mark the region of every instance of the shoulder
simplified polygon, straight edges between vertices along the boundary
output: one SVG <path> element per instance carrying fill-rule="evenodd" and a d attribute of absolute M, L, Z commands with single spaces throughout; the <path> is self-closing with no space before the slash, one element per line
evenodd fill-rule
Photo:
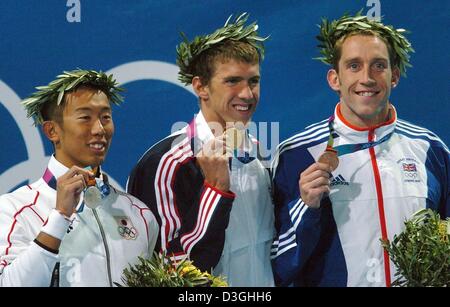
<path fill-rule="evenodd" d="M 182 131 L 180 131 L 161 140 L 149 148 L 141 157 L 138 161 L 136 167 L 138 169 L 143 167 L 147 168 L 148 165 L 155 164 L 159 164 L 160 160 L 167 156 L 172 156 L 176 154 L 181 151 L 186 151 L 186 148 L 190 147 L 189 139 L 186 133 Z"/>
<path fill-rule="evenodd" d="M 2 223 L 11 219 L 16 220 L 19 216 L 27 220 L 29 216 L 33 216 L 43 222 L 45 219 L 46 215 L 53 205 L 50 200 L 52 200 L 51 196 L 47 195 L 45 191 L 40 191 L 34 188 L 33 185 L 27 185 L 19 188 L 10 193 L 5 194 L 0 196 L 1 218 Z"/>
<path fill-rule="evenodd" d="M 446 145 L 436 134 L 429 130 L 425 128 L 407 121 L 398 118 L 395 130 L 397 133 L 411 140 L 420 140 L 424 141 L 429 144 L 430 147 L 434 150 L 442 150 L 449 154 L 450 152 Z"/>
<path fill-rule="evenodd" d="M 316 145 L 327 141 L 329 136 L 328 119 L 326 119 L 310 125 L 305 128 L 282 142 L 278 145 L 276 151 L 271 167 L 273 169 L 277 168 L 279 162 L 290 158 L 288 157 L 295 157 L 295 159 L 303 158 L 308 160 L 309 155 L 304 155 L 310 147 L 316 146 Z"/>
<path fill-rule="evenodd" d="M 0 196 L 0 204 L 3 211 L 9 208 L 19 208 L 27 205 L 34 204 L 37 200 L 39 198 L 40 192 L 31 185 L 25 185 L 9 193 L 4 194 Z"/>
<path fill-rule="evenodd" d="M 308 126 L 298 133 L 285 140 L 278 145 L 277 151 L 281 154 L 285 152 L 299 148 L 307 148 L 314 145 L 319 143 L 328 138 L 329 134 L 328 123 L 328 119 L 326 119 Z"/>

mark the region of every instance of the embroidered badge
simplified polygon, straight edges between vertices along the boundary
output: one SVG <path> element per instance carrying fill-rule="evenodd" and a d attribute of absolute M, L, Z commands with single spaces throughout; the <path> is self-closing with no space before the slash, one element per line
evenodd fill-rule
<path fill-rule="evenodd" d="M 397 161 L 402 173 L 404 182 L 412 182 L 417 183 L 421 181 L 420 179 L 420 175 L 418 169 L 418 163 L 415 159 L 411 158 L 404 158 Z"/>
<path fill-rule="evenodd" d="M 138 231 L 137 230 L 134 226 L 129 218 L 124 216 L 116 216 L 115 219 L 117 223 L 117 228 L 119 235 L 126 239 L 127 240 L 134 240 L 136 239 L 138 235 Z"/>

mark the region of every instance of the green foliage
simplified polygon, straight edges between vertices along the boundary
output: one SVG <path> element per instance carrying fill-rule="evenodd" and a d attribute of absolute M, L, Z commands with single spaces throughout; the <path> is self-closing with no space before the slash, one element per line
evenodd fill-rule
<path fill-rule="evenodd" d="M 450 286 L 450 220 L 440 220 L 439 214 L 429 209 L 423 209 L 414 214 L 411 219 L 405 222 L 405 230 L 398 235 L 395 235 L 392 242 L 382 240 L 382 245 L 388 252 L 390 257 L 397 268 L 396 279 L 391 285 L 396 286 L 419 287 L 428 286 L 445 287 Z"/>
<path fill-rule="evenodd" d="M 78 87 L 82 85 L 93 85 L 104 91 L 112 103 L 119 105 L 124 99 L 117 93 L 124 91 L 118 85 L 112 74 L 108 76 L 101 71 L 76 69 L 72 71 L 65 71 L 54 80 L 45 86 L 39 86 L 35 88 L 39 91 L 34 93 L 29 97 L 21 102 L 27 111 L 27 117 L 33 117 L 35 125 L 43 124 L 43 118 L 41 112 L 42 109 L 46 104 L 53 103 L 60 105 L 66 92 L 74 91 Z"/>
<path fill-rule="evenodd" d="M 125 269 L 123 273 L 122 282 L 124 286 L 133 287 L 226 287 L 227 284 L 222 277 L 216 277 L 201 271 L 193 265 L 191 261 L 185 260 L 177 264 L 170 258 L 161 254 L 155 253 L 151 259 L 147 259 L 140 257 L 138 264 Z M 121 284 L 115 283 L 118 286 L 122 286 Z"/>
<path fill-rule="evenodd" d="M 410 57 L 409 53 L 414 51 L 410 43 L 403 34 L 407 31 L 403 29 L 396 29 L 390 25 L 385 25 L 380 22 L 375 20 L 370 20 L 366 15 L 361 15 L 362 11 L 361 9 L 355 16 L 350 16 L 346 14 L 340 18 L 331 22 L 324 18 L 322 20 L 321 25 L 318 25 L 320 29 L 320 33 L 317 37 L 319 44 L 320 54 L 323 56 L 315 58 L 326 64 L 332 65 L 336 56 L 335 51 L 336 42 L 343 37 L 353 33 L 357 33 L 367 31 L 374 33 L 387 40 L 391 45 L 398 59 L 400 71 L 402 75 L 406 75 L 406 68 L 412 66 L 409 62 Z"/>
<path fill-rule="evenodd" d="M 187 85 L 191 83 L 193 76 L 191 72 L 191 64 L 201 53 L 208 49 L 212 48 L 216 45 L 228 40 L 232 40 L 245 42 L 253 46 L 260 54 L 262 59 L 264 56 L 264 48 L 263 43 L 267 38 L 259 37 L 257 32 L 258 26 L 255 21 L 246 27 L 245 24 L 248 18 L 248 13 L 243 13 L 235 19 L 234 23 L 230 23 L 232 15 L 231 14 L 222 28 L 217 29 L 214 33 L 201 36 L 197 36 L 190 42 L 183 32 L 180 33 L 183 39 L 183 41 L 176 47 L 177 54 L 177 58 L 176 62 L 180 69 L 179 75 L 178 79 Z"/>

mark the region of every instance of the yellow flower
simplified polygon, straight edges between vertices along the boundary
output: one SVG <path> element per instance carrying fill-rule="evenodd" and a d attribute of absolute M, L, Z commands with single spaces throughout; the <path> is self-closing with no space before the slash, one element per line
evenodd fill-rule
<path fill-rule="evenodd" d="M 440 221 L 439 222 L 439 231 L 438 229 L 439 235 L 440 237 L 443 242 L 447 242 L 449 241 L 450 229 L 450 224 L 448 221 L 442 220 Z"/>
<path fill-rule="evenodd" d="M 205 287 L 227 286 L 226 281 L 221 277 L 215 277 L 206 272 L 202 272 L 189 260 L 184 260 L 178 263 L 164 254 L 159 254 L 155 253 L 153 258 L 147 259 L 139 257 L 139 263 L 124 270 L 122 281 L 124 286 L 139 287 L 197 287 L 201 286 Z M 115 283 L 119 286 L 122 285 Z"/>

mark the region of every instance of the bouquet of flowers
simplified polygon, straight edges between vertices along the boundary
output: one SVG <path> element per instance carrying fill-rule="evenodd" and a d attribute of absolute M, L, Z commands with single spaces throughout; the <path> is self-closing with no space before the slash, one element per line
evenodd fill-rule
<path fill-rule="evenodd" d="M 382 244 L 389 254 L 390 257 L 397 268 L 396 278 L 392 285 L 395 286 L 418 287 L 428 286 L 443 287 L 450 286 L 450 219 L 445 220 L 441 220 L 439 214 L 429 209 L 422 209 L 414 214 L 411 219 L 405 222 L 405 230 L 398 235 L 395 235 L 392 242 L 382 240 Z"/>
<path fill-rule="evenodd" d="M 117 286 L 140 287 L 226 287 L 227 283 L 222 276 L 217 277 L 212 275 L 207 272 L 202 272 L 189 260 L 185 259 L 179 263 L 175 263 L 172 259 L 164 254 L 155 253 L 151 259 L 147 259 L 139 257 L 139 262 L 135 265 L 125 269 L 123 273 L 122 280 L 123 285 L 116 283 Z"/>

